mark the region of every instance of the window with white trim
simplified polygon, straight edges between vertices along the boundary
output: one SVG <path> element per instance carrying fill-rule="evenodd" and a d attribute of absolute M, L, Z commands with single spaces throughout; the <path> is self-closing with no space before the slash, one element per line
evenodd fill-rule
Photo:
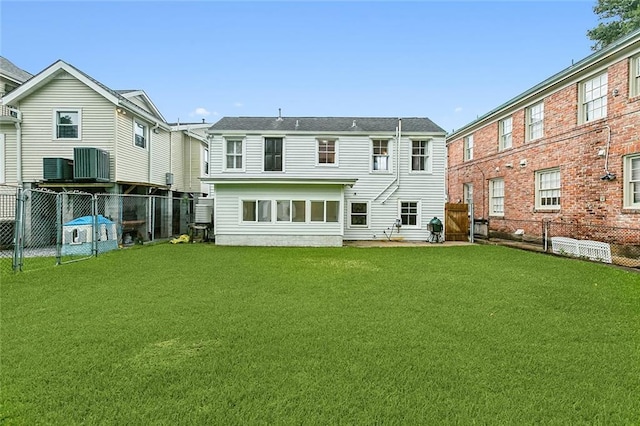
<path fill-rule="evenodd" d="M 637 56 L 631 58 L 630 63 L 630 88 L 629 93 L 630 97 L 640 96 L 640 55 L 635 55 Z"/>
<path fill-rule="evenodd" d="M 313 222 L 339 222 L 339 208 L 338 210 L 339 202 L 337 201 L 314 200 L 310 202 L 310 220 Z"/>
<path fill-rule="evenodd" d="M 317 165 L 337 165 L 337 141 L 332 139 L 317 139 Z"/>
<path fill-rule="evenodd" d="M 369 222 L 368 217 L 368 202 L 359 202 L 351 201 L 349 207 L 349 223 L 351 227 L 368 227 Z"/>
<path fill-rule="evenodd" d="M 512 116 L 504 119 L 499 122 L 499 151 L 504 150 L 512 147 Z"/>
<path fill-rule="evenodd" d="M 504 216 L 504 193 L 505 187 L 503 178 L 497 178 L 489 181 L 489 210 L 490 215 L 499 216 Z"/>
<path fill-rule="evenodd" d="M 401 221 L 402 226 L 413 227 L 418 227 L 420 222 L 419 217 L 419 202 L 415 201 L 399 201 L 399 214 Z"/>
<path fill-rule="evenodd" d="M 547 209 L 560 209 L 561 189 L 560 168 L 553 168 L 555 169 L 550 169 L 538 171 L 535 174 L 535 180 L 536 188 L 535 193 L 536 205 L 536 209 L 542 210 Z"/>
<path fill-rule="evenodd" d="M 244 156 L 243 153 L 244 145 L 242 139 L 225 139 L 225 170 L 231 170 L 240 171 L 244 169 L 244 165 L 243 160 Z"/>
<path fill-rule="evenodd" d="M 271 200 L 245 200 L 242 202 L 243 210 L 243 218 L 242 218 L 244 222 L 271 222 Z"/>
<path fill-rule="evenodd" d="M 372 171 L 389 171 L 389 141 L 377 139 L 378 140 L 372 140 Z"/>
<path fill-rule="evenodd" d="M 431 158 L 430 153 L 431 145 L 428 140 L 413 140 L 412 143 L 411 166 L 411 171 L 418 171 L 431 172 Z"/>
<path fill-rule="evenodd" d="M 464 148 L 463 146 L 464 151 L 463 156 L 464 154 L 464 158 L 465 161 L 474 159 L 473 158 L 473 152 L 474 138 L 473 134 L 468 136 L 464 137 Z"/>
<path fill-rule="evenodd" d="M 527 140 L 531 141 L 539 138 L 543 137 L 544 133 L 544 102 L 540 102 L 528 108 L 526 114 L 527 124 Z"/>
<path fill-rule="evenodd" d="M 473 183 L 464 183 L 463 186 L 463 197 L 462 202 L 465 203 L 469 204 L 473 203 Z"/>
<path fill-rule="evenodd" d="M 133 126 L 134 124 L 134 145 L 141 148 L 147 148 L 148 132 L 148 126 L 145 124 L 134 119 Z"/>
<path fill-rule="evenodd" d="M 264 171 L 283 171 L 283 138 L 279 137 L 266 137 L 264 140 Z"/>
<path fill-rule="evenodd" d="M 208 175 L 209 173 L 209 149 L 205 147 L 203 149 L 203 173 L 204 175 Z"/>
<path fill-rule="evenodd" d="M 607 112 L 608 75 L 606 72 L 597 76 L 585 81 L 580 85 L 581 107 L 581 111 L 580 122 L 587 122 L 606 117 Z"/>
<path fill-rule="evenodd" d="M 624 169 L 624 208 L 640 209 L 640 153 L 636 153 L 636 154 L 625 156 L 623 161 Z"/>
<path fill-rule="evenodd" d="M 55 130 L 54 139 L 71 139 L 76 140 L 81 139 L 81 127 L 82 115 L 80 109 L 59 109 L 54 111 L 54 118 Z"/>

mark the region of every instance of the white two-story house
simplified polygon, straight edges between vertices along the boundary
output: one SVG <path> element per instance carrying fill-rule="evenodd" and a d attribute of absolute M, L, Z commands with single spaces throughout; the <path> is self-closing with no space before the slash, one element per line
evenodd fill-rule
<path fill-rule="evenodd" d="M 210 166 L 206 182 L 214 184 L 214 231 L 216 244 L 232 245 L 342 246 L 344 240 L 403 239 L 407 241 L 424 241 L 429 239 L 429 222 L 434 216 L 443 220 L 445 201 L 445 131 L 427 118 L 303 117 L 280 117 L 225 117 L 209 128 Z"/>

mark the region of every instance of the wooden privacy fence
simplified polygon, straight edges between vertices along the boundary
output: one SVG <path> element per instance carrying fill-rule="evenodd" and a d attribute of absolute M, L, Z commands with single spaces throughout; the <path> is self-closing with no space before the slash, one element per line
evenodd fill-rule
<path fill-rule="evenodd" d="M 445 240 L 450 241 L 468 241 L 469 231 L 468 204 L 456 203 L 446 203 L 445 208 Z"/>

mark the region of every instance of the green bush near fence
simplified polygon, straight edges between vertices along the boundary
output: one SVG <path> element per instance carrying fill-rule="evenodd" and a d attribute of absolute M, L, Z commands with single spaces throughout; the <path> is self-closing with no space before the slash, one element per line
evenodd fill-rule
<path fill-rule="evenodd" d="M 640 387 L 640 274 L 603 265 L 492 246 L 377 248 L 251 248 L 164 244 L 116 251 L 83 262 L 1 277 L 0 379 L 2 383 L 0 421 L 9 424 L 520 424 L 635 424 L 640 417 L 638 394 Z"/>

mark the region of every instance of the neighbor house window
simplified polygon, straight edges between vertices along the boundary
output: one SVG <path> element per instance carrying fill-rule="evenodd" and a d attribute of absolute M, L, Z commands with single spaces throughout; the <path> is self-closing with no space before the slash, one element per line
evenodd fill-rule
<path fill-rule="evenodd" d="M 493 215 L 500 216 L 504 215 L 504 179 L 500 178 L 490 180 L 489 185 L 489 192 L 490 214 Z"/>
<path fill-rule="evenodd" d="M 640 153 L 628 156 L 624 158 L 624 207 L 627 208 L 640 209 Z"/>
<path fill-rule="evenodd" d="M 208 175 L 209 171 L 209 149 L 207 148 L 203 148 L 203 171 L 204 175 Z"/>
<path fill-rule="evenodd" d="M 320 165 L 334 165 L 337 163 L 336 158 L 337 154 L 336 147 L 337 144 L 335 140 L 321 139 L 317 141 L 318 152 L 317 153 L 317 163 Z"/>
<path fill-rule="evenodd" d="M 271 222 L 271 200 L 246 200 L 242 202 L 243 214 L 243 222 Z"/>
<path fill-rule="evenodd" d="M 388 148 L 389 142 L 388 140 L 372 140 L 372 169 L 375 171 L 389 171 L 389 152 Z"/>
<path fill-rule="evenodd" d="M 464 152 L 464 160 L 472 160 L 473 158 L 473 151 L 474 139 L 473 135 L 469 135 L 464 138 L 464 148 L 463 146 Z"/>
<path fill-rule="evenodd" d="M 357 227 L 367 227 L 369 222 L 368 221 L 368 203 L 364 202 L 351 202 L 349 210 L 349 220 L 350 226 Z"/>
<path fill-rule="evenodd" d="M 283 138 L 264 138 L 264 171 L 283 171 Z"/>
<path fill-rule="evenodd" d="M 536 188 L 536 209 L 560 209 L 561 191 L 560 170 L 556 168 L 536 172 L 535 176 Z"/>
<path fill-rule="evenodd" d="M 225 142 L 225 159 L 226 157 L 225 166 L 225 170 L 243 170 L 243 141 L 235 139 L 226 139 Z"/>
<path fill-rule="evenodd" d="M 504 119 L 499 122 L 499 150 L 507 149 L 512 147 L 512 117 Z"/>
<path fill-rule="evenodd" d="M 65 109 L 63 110 L 57 110 L 54 112 L 55 130 L 55 139 L 81 139 L 81 110 L 77 109 Z"/>
<path fill-rule="evenodd" d="M 467 183 L 463 184 L 463 197 L 462 202 L 470 204 L 473 203 L 473 184 L 471 183 Z"/>
<path fill-rule="evenodd" d="M 528 140 L 534 140 L 542 137 L 544 133 L 544 104 L 545 103 L 541 102 L 532 106 L 527 109 L 527 134 Z"/>
<path fill-rule="evenodd" d="M 311 211 L 310 218 L 312 222 L 339 222 L 339 201 L 311 201 L 310 203 Z"/>
<path fill-rule="evenodd" d="M 411 171 L 423 171 L 428 172 L 431 170 L 430 163 L 430 145 L 428 140 L 413 140 L 412 143 L 411 166 Z"/>
<path fill-rule="evenodd" d="M 417 201 L 400 201 L 400 212 L 401 224 L 404 226 L 418 226 L 419 222 L 419 207 Z"/>
<path fill-rule="evenodd" d="M 631 58 L 631 63 L 630 78 L 631 78 L 630 85 L 630 97 L 640 96 L 640 55 Z"/>
<path fill-rule="evenodd" d="M 580 89 L 581 101 L 581 122 L 587 122 L 606 117 L 607 111 L 608 75 L 605 73 L 585 81 L 581 85 Z"/>
<path fill-rule="evenodd" d="M 140 122 L 134 120 L 134 145 L 142 148 L 146 148 L 147 144 L 148 132 L 148 126 Z"/>

